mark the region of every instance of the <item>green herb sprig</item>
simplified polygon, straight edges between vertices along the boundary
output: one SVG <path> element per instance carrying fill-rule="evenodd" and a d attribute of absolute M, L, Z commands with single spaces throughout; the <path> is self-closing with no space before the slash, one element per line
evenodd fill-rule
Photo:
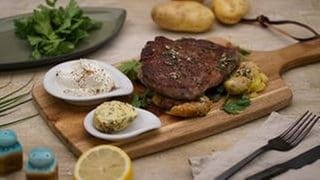
<path fill-rule="evenodd" d="M 240 47 L 238 45 L 237 50 L 238 51 L 240 56 L 240 60 L 243 61 L 247 59 L 247 58 L 251 53 L 251 51 Z"/>
<path fill-rule="evenodd" d="M 249 106 L 250 106 L 251 102 L 250 98 L 246 96 L 241 96 L 240 98 L 238 97 L 231 97 L 233 98 L 228 97 L 223 105 L 222 109 L 229 114 L 238 114 L 242 111 Z"/>
<path fill-rule="evenodd" d="M 134 59 L 132 60 L 121 63 L 118 67 L 119 70 L 123 73 L 132 81 L 137 81 L 138 79 L 138 74 L 140 70 L 141 66 L 141 64 L 138 60 Z M 133 93 L 132 98 L 130 104 L 136 107 L 142 108 L 146 108 L 150 102 L 153 95 L 152 91 L 150 89 L 146 89 L 142 94 L 140 93 Z"/>
<path fill-rule="evenodd" d="M 65 54 L 73 51 L 78 43 L 85 38 L 89 36 L 90 31 L 100 28 L 102 24 L 93 20 L 86 16 L 84 16 L 82 9 L 80 9 L 75 0 L 70 0 L 69 4 L 65 8 L 63 7 L 56 8 L 55 4 L 57 0 L 46 0 L 46 5 L 39 5 L 37 9 L 34 10 L 32 16 L 15 20 L 14 23 L 16 36 L 21 39 L 25 40 L 32 46 L 32 52 L 31 56 L 35 59 L 39 59 L 43 56 L 55 56 Z"/>
<path fill-rule="evenodd" d="M 222 84 L 218 86 L 210 89 L 206 91 L 205 95 L 211 100 L 214 102 L 216 102 L 220 100 L 225 94 L 226 96 L 226 91 L 223 85 L 224 84 Z"/>
<path fill-rule="evenodd" d="M 138 79 L 138 74 L 140 70 L 141 66 L 141 63 L 137 60 L 134 59 L 134 60 L 129 61 L 121 63 L 118 67 L 119 70 L 127 76 L 130 80 L 135 81 Z"/>
<path fill-rule="evenodd" d="M 150 102 L 151 96 L 152 98 L 153 94 L 151 90 L 147 89 L 144 93 L 139 95 L 139 94 L 134 93 L 131 101 L 131 104 L 136 107 L 142 108 L 146 108 Z"/>

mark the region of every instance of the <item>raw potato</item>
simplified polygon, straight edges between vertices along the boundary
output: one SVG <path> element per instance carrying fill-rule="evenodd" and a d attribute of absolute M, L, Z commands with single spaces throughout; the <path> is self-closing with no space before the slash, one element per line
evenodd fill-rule
<path fill-rule="evenodd" d="M 191 1 L 170 1 L 157 5 L 152 9 L 151 15 L 154 22 L 162 28 L 168 30 L 184 32 L 194 32 L 194 33 L 207 31 L 211 28 L 214 21 L 214 16 L 211 10 L 205 6 L 197 2 Z"/>
<path fill-rule="evenodd" d="M 245 16 L 249 10 L 249 2 L 246 0 L 213 0 L 212 5 L 212 9 L 214 12 L 218 20 L 223 23 L 228 24 L 234 24 L 238 23 L 241 19 L 241 18 Z"/>

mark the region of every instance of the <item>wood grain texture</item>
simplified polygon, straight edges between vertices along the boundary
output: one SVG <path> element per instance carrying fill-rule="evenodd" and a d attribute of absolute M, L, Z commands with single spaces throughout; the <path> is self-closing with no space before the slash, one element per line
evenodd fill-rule
<path fill-rule="evenodd" d="M 204 117 L 184 120 L 176 120 L 165 114 L 159 116 L 161 120 L 166 123 L 159 129 L 149 132 L 132 139 L 118 142 L 111 142 L 97 139 L 91 136 L 84 130 L 82 122 L 87 112 L 95 107 L 77 107 L 66 103 L 47 94 L 42 85 L 40 84 L 33 89 L 33 94 L 34 100 L 43 118 L 52 130 L 73 153 L 77 156 L 88 149 L 100 144 L 111 144 L 119 146 L 127 152 L 131 158 L 136 158 L 186 143 L 227 130 L 236 127 L 280 109 L 289 105 L 292 98 L 292 92 L 284 83 L 279 74 L 286 70 L 301 65 L 315 62 L 320 60 L 320 39 L 308 42 L 296 44 L 279 50 L 266 52 L 254 52 L 249 56 L 249 60 L 256 62 L 261 68 L 264 73 L 269 77 L 269 83 L 267 89 L 257 97 L 252 100 L 252 105 L 239 115 L 229 115 L 220 110 L 218 106 L 212 109 L 208 115 Z"/>

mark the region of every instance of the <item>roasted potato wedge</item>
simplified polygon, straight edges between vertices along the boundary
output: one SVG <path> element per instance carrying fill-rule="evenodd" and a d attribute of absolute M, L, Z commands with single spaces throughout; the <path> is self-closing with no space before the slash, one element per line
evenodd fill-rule
<path fill-rule="evenodd" d="M 170 110 L 166 112 L 168 114 L 181 117 L 194 117 L 205 116 L 211 110 L 213 106 L 213 102 L 208 99 L 209 98 L 204 98 L 203 100 L 197 101 L 189 102 L 173 106 Z"/>

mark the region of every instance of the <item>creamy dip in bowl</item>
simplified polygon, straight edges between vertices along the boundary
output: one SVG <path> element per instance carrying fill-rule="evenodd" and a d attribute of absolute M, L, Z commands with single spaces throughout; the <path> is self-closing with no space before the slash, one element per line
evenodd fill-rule
<path fill-rule="evenodd" d="M 90 96 L 97 95 L 102 93 L 109 92 L 115 87 L 115 83 L 111 74 L 103 67 L 93 61 L 81 59 L 79 61 L 72 64 L 67 68 L 62 68 L 57 71 L 56 76 L 58 84 L 63 90 L 64 93 L 75 96 Z"/>
<path fill-rule="evenodd" d="M 89 59 L 81 59 L 79 60 L 71 61 L 59 64 L 50 69 L 46 74 L 43 81 L 44 87 L 47 92 L 53 96 L 64 100 L 70 103 L 78 105 L 88 105 L 97 104 L 109 98 L 117 96 L 121 96 L 130 94 L 133 90 L 133 86 L 131 81 L 121 72 L 113 66 L 103 62 Z"/>

